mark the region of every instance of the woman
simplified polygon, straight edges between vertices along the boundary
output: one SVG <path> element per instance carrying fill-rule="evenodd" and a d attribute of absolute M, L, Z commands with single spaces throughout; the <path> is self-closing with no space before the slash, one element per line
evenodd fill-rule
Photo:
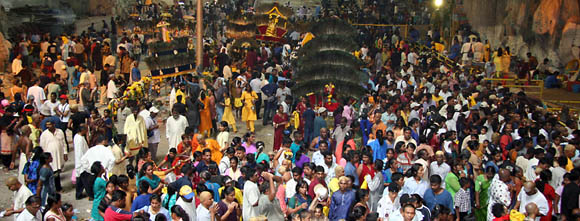
<path fill-rule="evenodd" d="M 504 51 L 503 55 L 499 55 L 501 58 L 501 64 L 504 66 L 500 69 L 502 69 L 503 77 L 506 77 L 510 70 L 511 58 L 510 48 L 508 47 L 506 47 Z"/>
<path fill-rule="evenodd" d="M 398 117 L 397 121 L 396 122 L 395 126 L 392 130 L 395 138 L 400 136 L 403 135 L 403 128 L 406 126 L 405 123 L 404 119 L 402 117 Z"/>
<path fill-rule="evenodd" d="M 114 139 L 114 145 L 110 146 L 110 148 L 115 158 L 115 163 L 111 172 L 114 175 L 127 175 L 126 168 L 128 164 L 128 158 L 131 157 L 129 153 L 124 151 L 124 149 L 120 147 L 125 145 L 125 143 L 126 135 L 121 134 L 117 134 Z"/>
<path fill-rule="evenodd" d="M 151 221 L 155 221 L 158 214 L 160 214 L 166 217 L 170 217 L 170 215 L 169 211 L 161 206 L 161 199 L 160 195 L 155 194 L 151 196 L 150 201 L 150 205 L 139 209 L 136 211 L 142 211 L 145 213 L 149 214 L 150 220 Z"/>
<path fill-rule="evenodd" d="M 220 221 L 236 221 L 240 220 L 241 212 L 242 212 L 240 207 L 238 203 L 235 198 L 235 188 L 230 186 L 231 187 L 225 187 L 223 191 L 221 196 L 222 200 L 218 203 L 218 209 L 215 216 L 220 217 Z"/>
<path fill-rule="evenodd" d="M 104 197 L 100 202 L 98 206 L 99 214 L 103 217 L 105 217 L 105 212 L 107 208 L 108 208 L 112 201 L 113 192 L 117 189 L 117 187 L 115 183 L 116 181 L 116 176 L 114 175 L 109 178 L 109 179 L 106 184 L 106 185 L 105 189 L 106 193 Z"/>
<path fill-rule="evenodd" d="M 255 141 L 255 134 L 252 132 L 248 132 L 243 136 L 244 141 L 242 144 L 246 151 L 246 154 L 255 153 L 256 153 L 257 149 Z"/>
<path fill-rule="evenodd" d="M 308 151 L 305 146 L 304 148 L 302 145 L 296 153 L 295 158 L 295 163 L 296 167 L 298 167 L 302 168 L 304 164 L 310 162 L 310 158 L 307 155 Z"/>
<path fill-rule="evenodd" d="M 463 170 L 463 166 L 460 161 L 461 160 L 455 159 L 453 159 L 450 163 L 451 170 L 448 174 L 445 179 L 445 190 L 446 190 L 450 193 L 453 198 L 455 197 L 455 194 L 461 187 L 459 183 L 459 179 L 463 177 L 467 177 Z"/>
<path fill-rule="evenodd" d="M 242 121 L 246 122 L 247 130 L 251 132 L 254 132 L 255 128 L 254 127 L 254 123 L 257 119 L 255 107 L 255 102 L 258 98 L 257 94 L 251 89 L 250 85 L 246 85 L 245 89 L 242 93 L 241 98 L 243 102 L 242 115 L 241 117 Z"/>
<path fill-rule="evenodd" d="M 103 221 L 104 219 L 102 215 L 99 212 L 98 208 L 102 199 L 105 198 L 107 181 L 103 178 L 103 174 L 105 174 L 105 170 L 104 168 L 99 161 L 95 161 L 91 167 L 91 173 L 96 177 L 95 181 L 93 185 L 94 197 L 91 213 L 91 218 L 94 220 L 99 221 Z"/>
<path fill-rule="evenodd" d="M 51 154 L 48 152 L 44 152 L 40 160 L 41 167 L 38 173 L 38 183 L 37 187 L 36 194 L 41 197 L 42 201 L 42 207 L 46 204 L 48 196 L 56 193 L 56 190 L 53 171 L 50 165 L 53 159 Z"/>
<path fill-rule="evenodd" d="M 91 112 L 91 117 L 89 120 L 89 127 L 90 135 L 89 144 L 91 147 L 96 145 L 96 139 L 98 134 L 104 134 L 106 133 L 106 129 L 107 127 L 103 117 L 101 117 L 98 111 L 98 109 L 92 109 Z"/>
<path fill-rule="evenodd" d="M 545 197 L 548 203 L 548 207 L 549 209 L 548 213 L 544 216 L 542 216 L 540 220 L 543 221 L 551 221 L 552 219 L 553 209 L 553 205 L 558 202 L 556 198 L 556 194 L 555 190 L 549 183 L 552 177 L 552 172 L 549 170 L 542 170 L 540 173 L 540 178 L 537 180 L 535 182 L 537 188 Z"/>
<path fill-rule="evenodd" d="M 500 73 L 502 73 L 504 72 L 502 62 L 503 51 L 501 47 L 499 47 L 495 53 L 494 51 L 493 58 L 493 62 L 496 69 L 496 77 L 498 78 L 500 77 Z"/>
<path fill-rule="evenodd" d="M 237 133 L 236 121 L 234 117 L 232 109 L 233 105 L 232 100 L 230 97 L 228 92 L 226 90 L 223 95 L 224 97 L 224 106 L 225 106 L 223 115 L 221 120 L 227 122 L 232 128 L 235 134 L 236 133 Z"/>
<path fill-rule="evenodd" d="M 284 113 L 284 109 L 282 105 L 278 105 L 278 109 L 276 114 L 273 118 L 273 123 L 275 132 L 274 133 L 274 138 L 273 149 L 275 152 L 279 150 L 282 144 L 282 141 L 284 137 L 284 131 L 288 122 L 288 115 Z"/>
<path fill-rule="evenodd" d="M 74 207 L 69 203 L 64 203 L 61 208 L 66 221 L 77 221 L 78 219 L 76 215 L 75 216 Z"/>
<path fill-rule="evenodd" d="M 230 167 L 226 170 L 225 175 L 230 177 L 233 180 L 237 181 L 240 176 L 241 178 L 241 171 L 238 167 L 239 163 L 239 159 L 235 156 L 230 159 Z"/>
<path fill-rule="evenodd" d="M 203 105 L 203 107 L 200 111 L 200 123 L 198 129 L 199 129 L 199 133 L 206 135 L 208 137 L 210 136 L 212 127 L 212 121 L 210 109 L 210 98 L 206 96 L 206 95 L 203 91 L 200 96 L 200 101 Z"/>
<path fill-rule="evenodd" d="M 401 189 L 403 193 L 414 194 L 419 194 L 421 197 L 430 186 L 428 182 L 422 179 L 423 176 L 425 172 L 426 167 L 425 169 L 421 164 L 415 163 L 410 169 L 406 171 L 405 176 L 407 177 L 404 182 L 403 186 Z"/>
<path fill-rule="evenodd" d="M 384 178 L 384 184 L 385 186 L 389 186 L 390 183 L 392 183 L 391 176 L 392 178 L 392 174 L 399 172 L 400 173 L 404 172 L 400 169 L 397 161 L 396 160 L 396 159 L 389 159 L 385 165 L 383 172 L 382 171 Z"/>
<path fill-rule="evenodd" d="M 368 202 L 368 204 L 369 208 L 373 211 L 377 211 L 378 203 L 378 202 L 382 196 L 382 195 L 384 188 L 383 182 L 384 182 L 382 173 L 381 171 L 383 167 L 383 161 L 379 159 L 378 159 L 374 162 L 374 166 L 375 174 L 373 179 L 369 178 L 372 176 L 368 175 L 365 177 L 365 181 L 367 182 L 370 194 L 370 198 Z"/>
<path fill-rule="evenodd" d="M 171 219 L 174 221 L 190 221 L 188 215 L 182 207 L 178 205 L 174 205 L 171 209 Z"/>
<path fill-rule="evenodd" d="M 38 177 L 38 172 L 40 168 L 43 164 L 41 164 L 40 159 L 41 159 L 43 155 L 43 151 L 41 147 L 38 146 L 34 148 L 32 156 L 26 164 L 23 171 L 24 175 L 24 179 L 27 186 L 31 191 L 35 195 L 37 191 Z"/>
<path fill-rule="evenodd" d="M 416 148 L 415 144 L 411 143 L 408 143 L 404 149 L 400 147 L 400 151 L 398 157 L 397 155 L 397 160 L 399 164 L 403 171 L 406 171 L 413 166 L 414 152 Z M 400 142 L 395 145 L 399 146 L 402 141 L 400 141 Z M 401 147 L 405 147 L 404 145 Z"/>
<path fill-rule="evenodd" d="M 57 192 L 56 194 L 49 196 L 47 200 L 46 208 L 43 221 L 65 221 L 67 220 L 61 208 L 62 203 L 61 199 L 61 195 Z"/>
<path fill-rule="evenodd" d="M 300 179 L 297 183 L 295 188 L 296 194 L 288 200 L 288 215 L 297 214 L 299 214 L 306 210 L 311 203 L 312 203 L 312 199 L 310 195 L 308 195 L 308 187 L 309 189 L 308 183 Z"/>
<path fill-rule="evenodd" d="M 139 178 L 137 183 L 138 183 L 144 180 L 149 183 L 150 187 L 149 188 L 148 193 L 152 194 L 156 193 L 159 194 L 164 185 L 159 185 L 162 184 L 166 184 L 165 180 L 161 180 L 158 176 L 153 174 L 154 168 L 154 166 L 152 162 L 148 162 L 144 164 L 139 172 Z"/>
<path fill-rule="evenodd" d="M 218 125 L 218 130 L 219 132 L 216 138 L 217 141 L 223 153 L 229 146 L 229 131 L 228 122 L 224 121 L 221 121 Z"/>
<path fill-rule="evenodd" d="M 374 178 L 375 171 L 374 170 L 373 159 L 371 153 L 371 151 L 364 151 L 364 149 L 363 148 L 362 162 L 357 168 L 357 172 L 359 179 L 359 183 L 362 184 L 366 175 L 370 175 L 372 179 L 373 178 Z"/>
<path fill-rule="evenodd" d="M 360 207 L 366 208 L 365 209 L 366 212 L 362 215 L 364 216 L 368 215 L 368 214 L 370 210 L 368 204 L 368 202 L 370 198 L 368 189 L 360 189 L 356 190 L 356 199 L 357 203 L 355 204 L 353 208 Z"/>
<path fill-rule="evenodd" d="M 488 204 L 488 198 L 489 200 L 488 191 L 492 180 L 496 172 L 495 168 L 491 167 L 487 167 L 485 170 L 485 174 L 481 174 L 476 178 L 475 183 L 475 215 L 478 221 L 485 221 L 486 219 Z"/>

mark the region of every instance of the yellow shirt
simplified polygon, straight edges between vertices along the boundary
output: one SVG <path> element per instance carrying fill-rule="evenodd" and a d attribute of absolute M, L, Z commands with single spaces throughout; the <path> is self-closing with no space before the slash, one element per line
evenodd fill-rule
<path fill-rule="evenodd" d="M 237 202 L 241 208 L 243 204 L 243 195 L 241 190 L 237 188 L 234 187 L 235 191 L 234 190 L 235 194 L 235 199 L 239 202 Z M 218 190 L 220 197 L 222 193 L 222 191 L 223 191 L 225 187 L 220 187 Z"/>

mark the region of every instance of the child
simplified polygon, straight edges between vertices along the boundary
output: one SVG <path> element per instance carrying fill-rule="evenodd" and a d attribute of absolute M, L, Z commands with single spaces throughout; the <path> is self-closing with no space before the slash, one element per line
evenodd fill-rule
<path fill-rule="evenodd" d="M 471 199 L 469 190 L 468 190 L 470 186 L 470 183 L 468 179 L 464 177 L 462 177 L 459 181 L 461 188 L 455 195 L 454 203 L 455 207 L 456 215 L 459 216 L 460 220 L 463 221 L 467 217 L 470 212 L 471 206 Z"/>
<path fill-rule="evenodd" d="M 177 156 L 177 151 L 175 148 L 171 148 L 169 151 L 169 153 L 165 156 L 164 160 L 159 163 L 158 166 L 158 167 L 163 169 L 167 169 L 167 167 L 164 167 L 166 163 L 169 163 L 169 166 L 174 166 L 177 162 L 179 159 Z"/>
<path fill-rule="evenodd" d="M 112 175 L 114 176 L 111 176 L 106 184 L 106 193 L 104 197 L 100 202 L 98 206 L 99 214 L 103 217 L 105 217 L 105 212 L 106 210 L 109 206 L 112 200 L 112 197 L 113 193 L 117 188 L 116 184 L 115 184 L 117 179 L 116 175 Z"/>
<path fill-rule="evenodd" d="M 104 112 L 105 134 L 106 136 L 109 141 L 113 139 L 113 125 L 114 127 L 113 121 L 111 117 L 111 110 L 107 109 L 105 109 Z"/>

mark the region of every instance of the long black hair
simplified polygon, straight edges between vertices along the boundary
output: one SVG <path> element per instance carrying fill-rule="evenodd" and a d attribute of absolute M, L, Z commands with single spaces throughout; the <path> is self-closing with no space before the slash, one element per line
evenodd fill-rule
<path fill-rule="evenodd" d="M 49 210 L 50 212 L 51 207 L 52 207 L 56 204 L 61 201 L 61 194 L 57 193 L 53 194 L 49 194 L 47 197 L 46 205 L 44 210 L 42 213 L 43 217 L 44 219 L 44 217 Z"/>
<path fill-rule="evenodd" d="M 536 187 L 540 192 L 544 192 L 545 184 L 549 183 L 549 181 L 551 181 L 552 176 L 552 172 L 549 170 L 542 170 L 540 173 L 540 177 L 539 179 L 535 181 Z"/>

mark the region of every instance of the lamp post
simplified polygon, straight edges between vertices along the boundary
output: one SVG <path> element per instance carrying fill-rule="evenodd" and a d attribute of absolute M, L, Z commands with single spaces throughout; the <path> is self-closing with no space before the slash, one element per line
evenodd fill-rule
<path fill-rule="evenodd" d="M 201 70 L 203 70 L 199 68 L 202 67 L 203 63 L 203 7 L 202 0 L 197 0 L 197 4 L 196 23 L 196 69 Z"/>

